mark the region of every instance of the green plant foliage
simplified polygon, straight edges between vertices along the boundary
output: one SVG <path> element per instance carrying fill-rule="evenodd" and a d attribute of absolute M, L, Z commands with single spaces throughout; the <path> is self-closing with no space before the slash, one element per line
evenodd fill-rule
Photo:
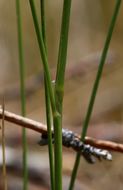
<path fill-rule="evenodd" d="M 116 4 L 115 7 L 111 21 L 107 35 L 103 50 L 102 55 L 101 57 L 99 66 L 95 81 L 94 82 L 93 88 L 92 90 L 92 94 L 91 94 L 88 108 L 85 119 L 81 136 L 82 141 L 84 141 L 85 136 L 87 132 L 87 130 L 89 123 L 90 119 L 94 104 L 98 88 L 99 84 L 102 74 L 103 68 L 105 63 L 106 57 L 109 47 L 113 32 L 116 21 L 118 14 L 121 2 L 121 0 L 116 0 Z M 77 154 L 73 170 L 72 174 L 71 179 L 69 190 L 72 190 L 74 188 L 74 184 L 77 173 L 78 167 L 79 167 L 80 159 L 80 154 Z"/>
<path fill-rule="evenodd" d="M 25 77 L 24 60 L 23 48 L 22 39 L 22 33 L 21 18 L 20 5 L 20 1 L 18 0 L 16 0 L 16 6 L 17 22 L 18 38 L 18 45 L 19 59 L 19 63 L 20 79 L 20 85 L 21 101 L 21 112 L 24 117 L 26 114 L 26 106 L 25 89 L 25 81 L 24 83 Z M 22 140 L 23 156 L 23 189 L 26 190 L 27 190 L 28 182 L 28 176 L 27 159 L 27 143 L 26 134 L 26 130 L 24 127 L 22 130 Z"/>

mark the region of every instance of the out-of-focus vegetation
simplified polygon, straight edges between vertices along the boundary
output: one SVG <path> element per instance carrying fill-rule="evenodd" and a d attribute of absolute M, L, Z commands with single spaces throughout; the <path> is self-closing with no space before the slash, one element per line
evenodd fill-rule
<path fill-rule="evenodd" d="M 108 1 L 90 0 L 84 1 L 78 0 L 72 2 L 72 11 L 70 29 L 69 43 L 67 64 L 65 93 L 64 106 L 64 126 L 78 132 L 80 129 L 81 123 L 83 122 L 90 94 L 95 77 L 106 34 L 112 14 L 114 5 L 114 1 Z M 92 117 L 91 124 L 89 131 L 90 135 L 105 139 L 122 141 L 123 134 L 122 117 L 123 111 L 123 89 L 122 85 L 123 77 L 122 73 L 123 69 L 122 63 L 123 59 L 123 38 L 122 34 L 123 30 L 122 20 L 123 14 L 123 8 L 121 5 L 120 13 L 115 28 L 107 60 L 98 92 Z M 17 88 L 19 79 L 18 70 L 18 55 L 17 34 L 15 1 L 7 1 L 1 0 L 0 5 L 0 81 L 0 94 L 1 96 L 7 89 L 11 89 L 11 96 L 17 92 L 13 90 L 13 85 Z M 87 186 L 87 189 L 116 189 L 120 190 L 122 187 L 123 176 L 122 169 L 122 155 L 116 154 L 112 163 L 98 163 L 92 166 L 88 165 L 82 158 L 82 163 L 79 172 L 79 176 L 76 189 L 83 189 L 78 186 Z M 40 62 L 40 57 L 37 43 L 34 31 L 31 14 L 28 1 L 21 0 L 22 10 L 23 34 L 26 69 L 27 78 L 26 76 L 27 88 L 29 84 L 29 77 L 36 76 L 42 72 L 39 62 Z M 57 58 L 60 28 L 61 8 L 62 2 L 55 0 L 53 1 L 48 1 L 46 6 L 47 20 L 47 37 L 49 62 L 52 74 L 54 77 Z M 27 113 L 29 117 L 40 121 L 45 122 L 44 93 L 44 88 L 42 84 L 36 90 L 32 90 L 31 96 L 27 97 Z M 48 168 L 47 153 L 46 155 L 47 148 L 42 148 L 35 145 L 39 136 L 29 131 L 28 133 L 29 143 L 31 146 L 33 154 L 37 155 L 37 152 L 41 155 L 36 157 L 41 172 L 42 166 L 47 179 L 43 177 L 43 181 L 47 181 Z M 21 141 L 20 136 L 21 134 L 20 129 L 12 125 L 6 123 L 6 140 L 8 145 L 14 146 L 16 152 L 15 140 L 19 147 Z M 65 150 L 64 157 L 64 173 L 69 176 L 73 163 L 74 153 Z M 10 100 L 6 98 L 10 91 L 8 90 L 8 94 L 5 94 L 5 103 L 6 109 L 20 113 L 20 106 L 19 99 L 14 98 Z M 67 72 L 75 73 L 75 68 L 80 72 L 67 79 Z M 111 182 L 114 177 L 115 183 Z M 45 164 L 39 164 L 41 161 Z M 2 96 L 0 100 L 2 103 Z M 33 166 L 34 163 L 30 161 Z M 31 86 L 33 88 L 35 84 Z"/>

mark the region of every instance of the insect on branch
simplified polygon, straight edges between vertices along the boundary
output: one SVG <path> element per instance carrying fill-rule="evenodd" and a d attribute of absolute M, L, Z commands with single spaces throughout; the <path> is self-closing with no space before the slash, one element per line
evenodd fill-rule
<path fill-rule="evenodd" d="M 87 160 L 91 154 L 99 159 L 103 157 L 104 158 L 108 160 L 111 160 L 111 158 L 108 154 L 108 150 L 107 152 L 103 152 L 106 151 L 103 149 L 109 150 L 110 152 L 110 150 L 123 153 L 123 144 L 119 144 L 114 142 L 102 140 L 98 140 L 94 138 L 86 136 L 85 139 L 84 143 L 81 141 L 80 136 L 72 131 L 66 130 L 68 129 L 63 129 L 62 132 L 63 144 L 64 146 L 73 148 L 75 151 L 80 152 L 81 149 L 81 154 L 85 157 L 87 161 L 92 162 L 94 161 L 90 160 Z M 7 121 L 25 128 L 30 129 L 41 134 L 42 134 L 42 139 L 39 144 L 41 144 L 44 140 L 47 145 L 47 126 L 40 122 L 35 121 L 31 119 L 27 118 L 21 116 L 5 110 L 4 113 L 4 119 Z M 3 115 L 2 107 L 0 107 L 0 119 L 2 119 L 2 113 Z M 53 133 L 53 128 L 52 131 Z"/>

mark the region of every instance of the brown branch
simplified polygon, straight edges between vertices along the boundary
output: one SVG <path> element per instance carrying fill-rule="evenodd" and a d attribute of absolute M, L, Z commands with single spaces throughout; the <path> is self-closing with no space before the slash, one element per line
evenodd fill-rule
<path fill-rule="evenodd" d="M 26 118 L 23 117 L 19 115 L 12 113 L 13 112 L 4 111 L 4 117 L 6 121 L 19 125 L 19 126 L 27 128 L 35 131 L 41 133 L 45 134 L 47 133 L 47 129 L 46 125 L 43 124 L 39 122 Z M 0 108 L 0 120 L 2 117 L 2 108 Z"/>
<path fill-rule="evenodd" d="M 4 111 L 4 117 L 6 121 L 19 125 L 19 126 L 27 128 L 35 131 L 42 134 L 47 134 L 47 129 L 46 125 L 43 124 L 39 122 L 26 118 L 23 117 L 19 115 L 6 111 Z M 85 140 L 85 144 L 89 144 L 95 147 L 102 149 L 110 150 L 114 151 L 121 152 L 123 153 L 123 144 L 119 144 L 114 142 L 102 140 L 98 140 L 94 138 L 90 137 L 87 137 L 86 135 Z M 0 120 L 2 117 L 2 112 L 3 114 L 2 108 L 0 108 Z M 76 136 L 76 138 L 80 139 L 80 137 L 77 133 Z"/>
<path fill-rule="evenodd" d="M 88 137 L 85 137 L 85 143 L 88 144 L 89 144 L 95 147 L 103 149 L 115 151 L 123 153 L 123 144 L 112 142 L 113 141 L 98 140 L 94 138 L 90 137 L 86 136 Z"/>

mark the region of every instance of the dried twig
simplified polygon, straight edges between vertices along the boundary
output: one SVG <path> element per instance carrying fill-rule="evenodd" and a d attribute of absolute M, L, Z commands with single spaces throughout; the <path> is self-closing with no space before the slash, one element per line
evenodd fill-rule
<path fill-rule="evenodd" d="M 35 131 L 42 134 L 47 134 L 47 129 L 46 125 L 43 124 L 39 122 L 26 118 L 23 117 L 19 115 L 12 113 L 13 112 L 4 111 L 4 119 L 9 122 L 19 125 L 19 126 L 27 128 Z M 94 138 L 90 137 L 85 136 L 87 137 L 85 137 L 85 142 L 83 143 L 91 145 L 98 148 L 103 149 L 110 150 L 123 153 L 123 144 L 119 144 L 114 142 L 102 140 L 98 140 Z M 0 108 L 0 118 L 2 118 L 2 108 Z M 75 134 L 75 137 L 80 140 L 80 136 L 77 134 Z"/>
<path fill-rule="evenodd" d="M 6 163 L 5 148 L 5 128 L 4 121 L 5 117 L 4 112 L 5 110 L 4 97 L 3 98 L 2 113 L 2 151 L 3 165 L 3 180 L 4 190 L 7 190 L 7 178 L 6 167 Z"/>
<path fill-rule="evenodd" d="M 98 140 L 94 138 L 90 137 L 87 136 L 85 139 L 85 143 L 88 144 L 89 144 L 95 147 L 105 149 L 114 151 L 123 153 L 123 144 L 117 143 L 110 141 L 102 140 Z"/>
<path fill-rule="evenodd" d="M 39 122 L 29 119 L 13 113 L 8 111 L 4 111 L 4 117 L 6 121 L 19 125 L 19 126 L 34 130 L 35 131 L 40 133 L 47 134 L 47 129 L 46 125 L 43 124 Z M 0 108 L 0 118 L 2 118 L 2 108 Z"/>

